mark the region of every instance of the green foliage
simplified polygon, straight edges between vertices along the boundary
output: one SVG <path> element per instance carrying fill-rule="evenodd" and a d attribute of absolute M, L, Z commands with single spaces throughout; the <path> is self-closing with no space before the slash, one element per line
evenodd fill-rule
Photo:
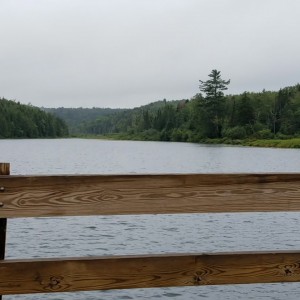
<path fill-rule="evenodd" d="M 205 98 L 200 98 L 199 100 L 200 112 L 202 116 L 201 120 L 202 126 L 200 126 L 206 129 L 204 135 L 210 138 L 221 138 L 222 134 L 223 121 L 225 112 L 225 106 L 224 95 L 223 91 L 228 89 L 227 86 L 230 82 L 230 80 L 224 81 L 226 80 L 221 79 L 220 71 L 214 70 L 208 75 L 210 78 L 209 80 L 205 81 L 200 80 L 200 91 L 202 91 L 206 94 Z"/>
<path fill-rule="evenodd" d="M 43 108 L 42 109 L 47 112 L 52 114 L 64 120 L 68 126 L 70 134 L 77 134 L 82 133 L 83 129 L 87 124 L 95 121 L 100 118 L 104 118 L 120 112 L 126 111 L 126 109 L 121 109 L 99 108 L 81 108 L 83 107 L 77 108 L 66 108 L 62 107 L 56 108 Z"/>
<path fill-rule="evenodd" d="M 236 127 L 229 128 L 225 131 L 224 136 L 231 139 L 243 139 L 247 137 L 247 133 L 245 128 L 241 126 L 234 126 Z"/>
<path fill-rule="evenodd" d="M 256 139 L 257 138 L 260 139 L 271 139 L 275 136 L 274 135 L 269 129 L 264 129 L 259 131 L 255 134 Z"/>
<path fill-rule="evenodd" d="M 247 93 L 244 93 L 242 96 L 241 100 L 238 102 L 236 110 L 236 115 L 235 120 L 237 125 L 246 126 L 246 125 L 250 125 L 255 123 L 255 111 L 252 103 L 249 97 L 248 97 Z"/>
<path fill-rule="evenodd" d="M 204 142 L 208 141 L 242 143 L 241 140 L 249 140 L 261 139 L 266 140 L 300 136 L 300 84 L 277 91 L 265 91 L 257 93 L 246 93 L 224 96 L 223 91 L 227 89 L 229 82 L 221 79 L 220 72 L 213 70 L 208 81 L 199 81 L 203 84 L 201 91 L 207 92 L 204 96 L 200 93 L 188 100 L 169 101 L 161 100 L 138 108 L 122 110 L 109 110 L 97 115 L 94 109 L 67 109 L 69 114 L 67 118 L 75 121 L 79 133 L 85 135 L 94 135 L 111 136 L 115 138 L 188 142 Z M 0 126 L 5 132 L 5 125 L 12 130 L 13 126 L 1 123 L 0 115 Z M 26 127 L 32 128 L 29 122 Z M 89 111 L 92 115 L 89 118 Z M 74 111 L 75 115 L 71 116 Z M 86 113 L 85 117 L 81 116 Z"/>
<path fill-rule="evenodd" d="M 244 145 L 260 147 L 269 147 L 288 148 L 300 148 L 300 138 L 294 138 L 292 139 L 287 139 L 289 140 L 282 139 L 284 140 L 276 139 L 257 140 L 249 141 L 245 142 Z"/>
<path fill-rule="evenodd" d="M 230 80 L 225 81 L 221 79 L 221 75 L 220 74 L 221 72 L 214 69 L 214 71 L 213 69 L 209 75 L 208 76 L 212 79 L 210 79 L 206 81 L 199 80 L 200 82 L 200 87 L 199 85 L 200 90 L 206 94 L 205 98 L 207 102 L 213 101 L 213 102 L 217 100 L 218 99 L 223 98 L 224 94 L 223 91 L 228 89 L 227 85 L 229 85 L 230 81 Z"/>
<path fill-rule="evenodd" d="M 45 112 L 38 108 L 30 105 L 23 105 L 14 101 L 8 100 L 2 98 L 0 101 L 0 138 L 31 138 L 54 137 L 60 137 L 68 135 L 68 130 L 67 126 L 63 120 L 57 117 Z"/>

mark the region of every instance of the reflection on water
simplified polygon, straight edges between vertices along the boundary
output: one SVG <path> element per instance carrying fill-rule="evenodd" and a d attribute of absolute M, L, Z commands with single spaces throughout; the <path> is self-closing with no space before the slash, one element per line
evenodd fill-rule
<path fill-rule="evenodd" d="M 77 139 L 64 139 L 52 140 L 45 139 L 43 140 L 0 140 L 0 160 L 12 163 L 12 174 L 51 174 L 80 173 L 92 174 L 133 173 L 232 173 L 287 172 L 300 172 L 300 149 L 280 149 L 206 145 L 188 143 L 117 141 L 89 140 Z"/>
<path fill-rule="evenodd" d="M 252 213 L 226 214 L 157 215 L 44 218 L 13 219 L 8 222 L 7 251 L 7 258 L 17 258 L 125 254 L 167 253 L 172 252 L 211 252 L 261 250 L 300 250 L 300 237 L 298 233 L 300 213 Z M 207 146 L 192 144 L 145 142 L 130 142 L 87 140 L 63 140 L 0 140 L 0 161 L 11 162 L 12 174 L 60 174 L 67 173 L 71 174 L 82 173 L 90 174 L 101 173 L 206 173 L 241 172 L 300 172 L 300 150 L 268 149 L 222 146 Z M 63 300 L 96 299 L 199 299 L 204 298 L 212 300 L 227 299 L 298 299 L 300 284 L 296 283 L 280 284 L 212 286 L 154 289 L 143 289 L 99 292 L 63 293 L 49 295 L 5 296 L 6 300 L 19 299 L 59 299 Z"/>

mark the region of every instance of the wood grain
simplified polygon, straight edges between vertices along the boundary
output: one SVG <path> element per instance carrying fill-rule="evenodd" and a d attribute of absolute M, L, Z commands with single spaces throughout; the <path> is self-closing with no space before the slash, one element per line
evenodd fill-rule
<path fill-rule="evenodd" d="M 278 253 L 248 253 L 192 254 L 145 256 L 139 256 L 76 258 L 33 260 L 10 260 L 0 262 L 0 293 L 7 294 L 67 292 L 93 290 L 123 289 L 161 287 L 233 284 L 291 282 L 300 282 L 300 252 L 280 252 Z"/>
<path fill-rule="evenodd" d="M 10 163 L 8 163 L 0 162 L 0 175 L 9 175 L 10 173 Z"/>
<path fill-rule="evenodd" d="M 128 214 L 195 213 L 220 212 L 300 211 L 300 174 L 203 174 L 169 175 L 128 175 L 28 176 L 0 176 L 0 218 L 87 215 Z M 300 252 L 263 253 L 182 254 L 162 255 L 100 257 L 26 260 L 0 260 L 0 295 L 12 294 L 98 290 L 200 285 L 293 282 L 300 282 Z M 0 170 L 8 169 L 0 166 Z"/>
<path fill-rule="evenodd" d="M 89 215 L 130 214 L 152 214 L 234 212 L 300 211 L 300 174 L 198 174 L 178 175 L 117 175 L 31 176 L 0 176 L 0 186 L 5 189 L 0 195 L 0 201 L 3 205 L 0 209 L 0 217 L 4 218 L 19 217 L 36 217 L 59 216 Z"/>

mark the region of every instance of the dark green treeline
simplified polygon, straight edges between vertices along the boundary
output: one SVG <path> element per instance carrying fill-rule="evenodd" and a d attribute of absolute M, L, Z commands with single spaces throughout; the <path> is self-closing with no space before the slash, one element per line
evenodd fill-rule
<path fill-rule="evenodd" d="M 68 128 L 65 122 L 59 118 L 55 116 L 45 112 L 38 108 L 30 105 L 24 105 L 14 101 L 0 98 L 0 138 L 28 138 L 61 137 L 68 135 Z"/>
<path fill-rule="evenodd" d="M 210 101 L 206 96 L 199 93 L 192 98 L 179 101 L 159 101 L 142 107 L 102 116 L 95 120 L 86 123 L 80 128 L 83 134 L 101 135 L 114 134 L 120 138 L 171 141 L 200 142 L 209 139 L 227 139 L 231 140 L 251 138 L 255 139 L 286 138 L 300 136 L 300 84 L 284 88 L 277 92 L 265 91 L 258 93 L 246 93 L 219 97 L 216 102 Z"/>
<path fill-rule="evenodd" d="M 42 107 L 43 110 L 56 116 L 63 120 L 67 123 L 69 128 L 70 134 L 75 135 L 80 134 L 85 131 L 86 126 L 93 120 L 117 113 L 122 112 L 127 110 L 125 109 L 98 108 L 95 107 L 91 108 L 66 108 L 62 107 L 56 108 L 48 108 Z"/>

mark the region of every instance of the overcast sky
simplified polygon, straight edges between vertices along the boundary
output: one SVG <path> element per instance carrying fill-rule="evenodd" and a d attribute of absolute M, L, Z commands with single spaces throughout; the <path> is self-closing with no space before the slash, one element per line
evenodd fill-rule
<path fill-rule="evenodd" d="M 232 94 L 248 91 L 274 90 L 300 82 L 300 0 L 97 0 L 0 0 L 0 97 L 17 100 L 22 103 L 48 107 L 135 107 L 165 98 L 168 100 L 187 99 L 199 92 L 199 79 L 206 80 L 212 69 L 220 70 L 223 79 L 232 79 L 227 93 Z"/>

